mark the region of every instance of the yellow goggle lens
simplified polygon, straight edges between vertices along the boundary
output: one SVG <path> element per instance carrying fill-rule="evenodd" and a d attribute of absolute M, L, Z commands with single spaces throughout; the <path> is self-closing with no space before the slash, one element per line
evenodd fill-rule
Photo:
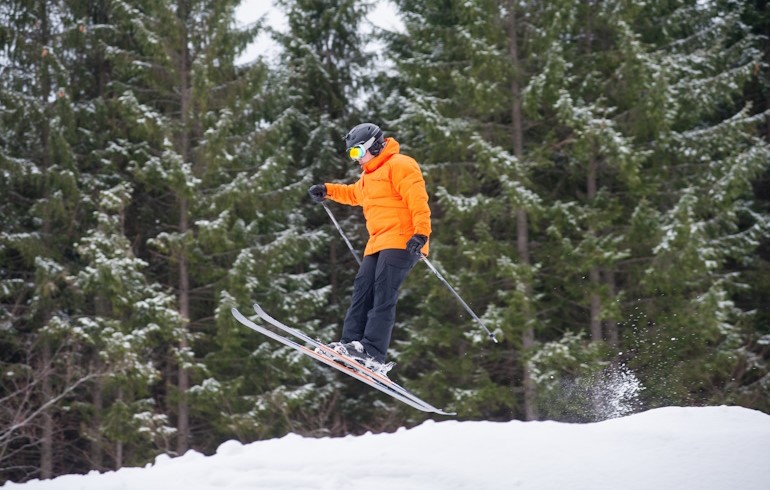
<path fill-rule="evenodd" d="M 361 145 L 357 145 L 355 146 L 350 148 L 346 151 L 351 159 L 356 160 L 360 159 L 365 155 L 366 151 Z"/>

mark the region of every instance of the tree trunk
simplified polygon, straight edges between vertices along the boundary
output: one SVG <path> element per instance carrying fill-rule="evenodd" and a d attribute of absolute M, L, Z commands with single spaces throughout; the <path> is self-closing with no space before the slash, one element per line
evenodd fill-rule
<path fill-rule="evenodd" d="M 103 450 L 101 433 L 102 415 L 104 407 L 103 396 L 103 380 L 99 378 L 94 382 L 92 397 L 93 411 L 93 415 L 89 421 L 91 428 L 90 455 L 91 463 L 91 468 L 100 471 L 104 469 Z M 96 372 L 100 371 L 98 358 L 96 362 L 97 368 L 91 368 L 91 372 Z"/>
<path fill-rule="evenodd" d="M 182 357 L 178 369 L 178 424 L 177 453 L 182 456 L 189 448 L 189 405 L 187 399 L 187 393 L 190 384 L 189 377 L 184 358 L 189 348 L 186 333 L 190 316 L 189 303 L 189 293 L 190 289 L 188 265 L 184 248 L 179 253 L 179 303 L 180 313 L 185 324 L 184 332 L 180 341 L 180 352 Z M 184 235 L 188 230 L 188 200 L 184 198 L 180 202 L 180 233 Z"/>
<path fill-rule="evenodd" d="M 185 162 L 191 162 L 190 122 L 191 98 L 190 65 L 188 46 L 187 23 L 189 14 L 187 2 L 183 0 L 179 4 L 179 19 L 182 32 L 180 49 L 179 66 L 181 126 L 180 135 L 180 152 Z M 177 453 L 182 456 L 189 448 L 189 404 L 186 396 L 190 386 L 189 374 L 182 359 L 178 372 L 178 422 Z M 179 290 L 179 306 L 184 325 L 184 332 L 180 341 L 180 351 L 184 357 L 189 349 L 186 332 L 189 326 L 190 312 L 190 280 L 185 247 L 182 244 L 178 258 Z M 189 201 L 187 197 L 178 196 L 179 206 L 179 232 L 183 237 L 189 230 Z"/>
<path fill-rule="evenodd" d="M 770 144 L 770 116 L 766 116 L 765 133 L 766 141 Z M 765 41 L 765 59 L 766 63 L 770 63 L 770 45 Z M 764 74 L 764 80 L 759 82 L 764 82 L 765 88 L 770 82 L 770 73 L 766 70 L 761 70 Z M 765 34 L 766 38 L 770 36 L 770 22 L 764 23 L 765 29 Z M 770 112 L 770 96 L 765 92 L 766 109 Z M 762 13 L 767 17 L 768 7 L 767 2 L 762 9 Z M 757 70 L 761 67 L 757 66 Z"/>
<path fill-rule="evenodd" d="M 600 296 L 597 290 L 600 286 L 600 272 L 598 267 L 594 266 L 589 271 L 590 290 L 591 288 L 590 299 L 590 323 L 591 337 L 593 341 L 599 341 L 603 340 L 603 335 L 602 326 L 600 318 L 600 314 L 602 305 Z"/>
<path fill-rule="evenodd" d="M 53 407 L 42 411 L 42 426 L 41 449 L 40 463 L 41 479 L 50 479 L 53 475 L 53 438 L 54 428 L 53 417 L 51 412 Z M 42 368 L 42 391 L 43 403 L 50 401 L 53 397 L 51 382 L 51 348 L 49 340 L 43 340 L 41 358 Z"/>
<path fill-rule="evenodd" d="M 41 166 L 45 175 L 49 172 L 50 163 L 49 159 L 50 151 L 50 131 L 48 113 L 48 98 L 51 91 L 51 82 L 47 66 L 49 61 L 45 55 L 41 57 L 39 68 L 40 84 L 40 103 L 45 116 L 42 122 L 40 137 L 41 141 Z M 42 425 L 40 463 L 40 479 L 50 479 L 53 475 L 53 418 L 52 414 L 53 406 L 41 413 Z M 42 343 L 41 361 L 42 365 L 42 402 L 46 403 L 53 398 L 51 374 L 51 346 L 48 339 L 44 339 Z M 41 52 L 45 53 L 44 49 L 50 44 L 50 28 L 47 10 L 47 2 L 40 1 L 40 40 Z M 42 231 L 44 239 L 49 239 L 51 235 L 51 224 L 49 216 L 44 216 L 42 224 Z M 46 182 L 44 193 L 45 199 L 49 197 L 50 191 Z M 47 313 L 44 324 L 48 322 L 50 317 Z"/>
<path fill-rule="evenodd" d="M 533 316 L 531 311 L 532 287 L 531 283 L 528 279 L 525 285 L 524 284 L 526 297 L 523 305 L 524 309 L 522 313 L 525 323 L 525 327 L 522 339 L 522 346 L 525 352 L 529 353 L 534 346 L 535 340 L 533 321 Z M 535 420 L 537 416 L 536 411 L 536 386 L 531 371 L 526 360 L 523 364 L 523 380 L 525 411 L 525 420 Z M 517 249 L 521 263 L 530 267 L 529 253 L 528 230 L 528 220 L 526 212 L 522 209 L 516 210 L 517 224 Z"/>
<path fill-rule="evenodd" d="M 115 453 L 115 470 L 122 468 L 123 464 L 124 456 L 124 446 L 123 441 L 119 440 L 116 442 Z M 123 388 L 119 386 L 117 396 L 117 401 L 122 402 L 124 397 L 123 392 Z"/>
<path fill-rule="evenodd" d="M 619 332 L 617 319 L 608 319 L 606 322 L 606 330 L 608 341 L 611 347 L 615 349 L 619 348 Z M 616 301 L 616 287 L 615 272 L 611 269 L 607 269 L 605 272 L 606 283 L 609 289 L 609 296 L 611 301 Z"/>
<path fill-rule="evenodd" d="M 104 470 L 104 443 L 101 432 L 102 420 L 102 415 L 104 408 L 104 380 L 100 377 L 93 383 L 92 401 L 94 412 L 89 421 L 91 427 L 90 456 L 92 469 L 100 470 Z M 111 302 L 101 294 L 97 294 L 94 298 L 94 310 L 97 317 L 107 318 L 113 314 L 113 310 Z M 100 353 L 96 352 L 94 355 L 94 359 L 90 364 L 89 372 L 102 372 L 103 369 L 102 362 L 99 357 Z"/>
<path fill-rule="evenodd" d="M 600 272 L 598 266 L 595 265 L 590 268 L 589 274 L 590 308 L 590 319 L 589 321 L 592 341 L 599 341 L 603 339 L 602 326 L 600 316 L 602 305 L 599 293 L 600 283 Z M 587 191 L 589 203 L 595 199 L 597 194 L 598 164 L 596 157 L 590 159 L 587 180 Z M 589 233 L 594 236 L 596 231 L 590 228 Z"/>
<path fill-rule="evenodd" d="M 519 74 L 515 72 L 511 83 L 512 105 L 511 109 L 513 150 L 516 158 L 521 160 L 523 156 L 523 134 L 521 100 L 521 91 L 518 78 Z M 524 209 L 520 208 L 516 210 L 517 234 L 517 251 L 520 263 L 528 269 L 530 268 L 528 217 Z M 522 367 L 524 398 L 524 412 L 525 420 L 534 420 L 536 416 L 536 387 L 525 357 Z M 524 332 L 522 336 L 522 347 L 527 354 L 534 345 L 534 333 L 532 313 L 530 307 L 532 296 L 532 285 L 528 278 L 524 287 L 525 291 L 524 310 L 522 314 L 524 321 Z M 509 52 L 512 64 L 518 69 L 520 65 L 518 54 L 517 25 L 515 10 L 516 4 L 512 0 L 509 4 L 510 13 L 509 30 Z"/>

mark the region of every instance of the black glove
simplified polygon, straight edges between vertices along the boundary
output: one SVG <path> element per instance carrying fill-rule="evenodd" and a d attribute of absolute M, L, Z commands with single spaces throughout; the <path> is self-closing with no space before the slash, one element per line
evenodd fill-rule
<path fill-rule="evenodd" d="M 324 201 L 327 194 L 325 184 L 316 184 L 309 189 L 308 193 L 313 201 L 317 203 L 320 203 Z"/>
<path fill-rule="evenodd" d="M 419 255 L 421 252 L 421 250 L 428 240 L 427 236 L 419 234 L 414 234 L 409 240 L 406 245 L 406 250 L 411 254 L 415 254 Z"/>

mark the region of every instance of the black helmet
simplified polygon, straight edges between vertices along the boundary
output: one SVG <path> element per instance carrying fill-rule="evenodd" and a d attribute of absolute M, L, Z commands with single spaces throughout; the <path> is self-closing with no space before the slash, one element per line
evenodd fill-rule
<path fill-rule="evenodd" d="M 366 145 L 373 137 L 373 141 L 368 148 L 372 155 L 378 155 L 383 149 L 385 141 L 383 131 L 377 125 L 370 123 L 362 123 L 351 129 L 345 137 L 346 149 L 349 149 L 357 145 Z"/>

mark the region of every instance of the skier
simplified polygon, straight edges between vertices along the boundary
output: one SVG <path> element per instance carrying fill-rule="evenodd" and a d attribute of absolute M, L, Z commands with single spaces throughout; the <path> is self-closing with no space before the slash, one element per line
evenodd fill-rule
<path fill-rule="evenodd" d="M 333 349 L 356 360 L 373 370 L 385 375 L 392 367 L 392 363 L 386 364 L 386 356 L 394 325 L 399 288 L 422 254 L 427 256 L 431 231 L 430 212 L 425 184 L 420 168 L 415 160 L 400 153 L 399 143 L 392 137 L 385 138 L 382 130 L 376 124 L 364 123 L 353 127 L 345 137 L 347 155 L 359 164 L 363 171 L 358 181 L 350 185 L 329 183 L 313 185 L 308 191 L 311 198 L 320 204 L 327 198 L 345 205 L 362 206 L 369 237 L 361 265 L 354 282 L 350 306 L 345 317 L 340 341 L 329 344 Z"/>

